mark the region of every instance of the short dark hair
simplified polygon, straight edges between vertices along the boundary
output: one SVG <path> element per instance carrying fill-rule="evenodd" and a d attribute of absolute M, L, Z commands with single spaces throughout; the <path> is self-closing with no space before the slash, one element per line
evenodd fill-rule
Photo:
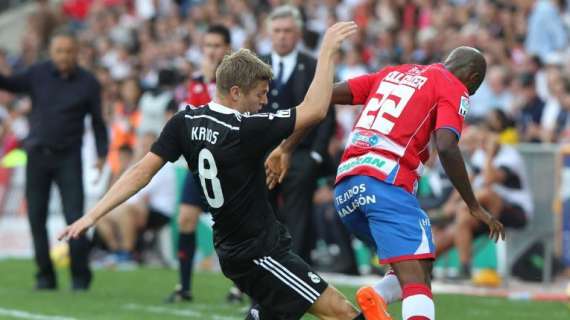
<path fill-rule="evenodd" d="M 159 70 L 158 75 L 158 86 L 163 87 L 170 87 L 175 86 L 180 82 L 179 75 L 176 71 L 176 70 L 168 68 L 163 69 Z"/>
<path fill-rule="evenodd" d="M 209 26 L 206 32 L 206 34 L 216 34 L 220 35 L 223 39 L 226 45 L 230 45 L 231 43 L 231 34 L 229 30 L 226 26 L 218 24 L 214 24 Z"/>

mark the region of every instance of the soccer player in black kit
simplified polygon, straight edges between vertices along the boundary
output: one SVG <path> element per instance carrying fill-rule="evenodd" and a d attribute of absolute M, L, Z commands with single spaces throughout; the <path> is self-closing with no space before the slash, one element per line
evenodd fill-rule
<path fill-rule="evenodd" d="M 307 311 L 321 319 L 355 319 L 357 312 L 344 296 L 318 276 L 303 260 L 291 251 L 291 239 L 284 226 L 277 221 L 267 197 L 266 177 L 263 164 L 265 155 L 286 138 L 297 139 L 326 116 L 332 91 L 334 69 L 333 58 L 342 41 L 356 32 L 357 26 L 352 22 L 340 22 L 329 28 L 324 37 L 314 78 L 304 101 L 295 108 L 268 114 L 255 114 L 267 100 L 268 84 L 272 76 L 271 68 L 247 50 L 241 50 L 224 58 L 216 73 L 216 98 L 206 106 L 198 109 L 189 108 L 176 114 L 167 124 L 147 155 L 124 174 L 94 208 L 80 220 L 65 229 L 60 235 L 60 239 L 77 237 L 113 208 L 141 189 L 167 161 L 175 161 L 182 155 L 199 180 L 214 220 L 214 242 L 223 274 L 259 304 L 248 312 L 247 319 L 300 319 Z"/>

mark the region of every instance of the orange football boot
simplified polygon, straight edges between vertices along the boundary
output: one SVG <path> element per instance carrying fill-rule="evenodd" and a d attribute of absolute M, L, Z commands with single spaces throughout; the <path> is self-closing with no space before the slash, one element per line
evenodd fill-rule
<path fill-rule="evenodd" d="M 381 296 L 376 293 L 372 287 L 362 287 L 357 291 L 356 295 L 356 299 L 359 306 L 366 320 L 393 320 L 389 314 L 387 310 L 387 305 Z"/>

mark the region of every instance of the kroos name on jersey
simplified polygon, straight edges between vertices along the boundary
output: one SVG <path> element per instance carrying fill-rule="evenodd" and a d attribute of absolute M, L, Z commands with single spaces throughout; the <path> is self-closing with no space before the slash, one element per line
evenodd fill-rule
<path fill-rule="evenodd" d="M 209 128 L 201 127 L 193 127 L 191 131 L 191 139 L 193 140 L 197 140 L 206 141 L 212 144 L 216 144 L 219 133 L 218 131 L 213 130 Z"/>

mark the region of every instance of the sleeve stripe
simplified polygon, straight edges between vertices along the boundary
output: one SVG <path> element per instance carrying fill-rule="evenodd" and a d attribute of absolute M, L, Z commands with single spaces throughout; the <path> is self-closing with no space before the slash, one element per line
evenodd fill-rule
<path fill-rule="evenodd" d="M 448 126 L 444 126 L 437 129 L 446 129 L 451 130 L 455 135 L 456 133 L 456 135 L 458 139 L 459 140 L 461 136 L 460 132 L 455 128 Z"/>

